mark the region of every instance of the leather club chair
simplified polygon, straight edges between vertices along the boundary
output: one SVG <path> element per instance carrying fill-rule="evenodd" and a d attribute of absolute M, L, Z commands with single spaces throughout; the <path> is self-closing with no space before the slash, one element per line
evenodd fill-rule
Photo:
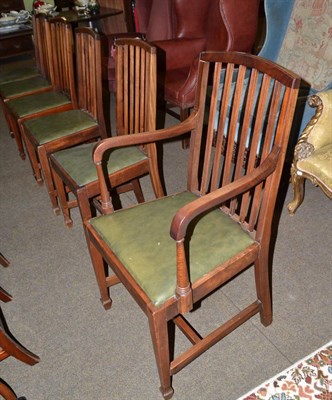
<path fill-rule="evenodd" d="M 251 52 L 256 38 L 260 0 L 136 0 L 134 12 L 136 31 L 145 35 L 147 41 L 152 42 L 159 48 L 159 57 L 158 73 L 165 101 L 171 105 L 180 108 L 180 119 L 183 120 L 188 114 L 189 109 L 193 106 L 197 79 L 197 72 L 199 55 L 201 51 L 211 50 L 216 51 L 232 51 Z M 114 91 L 114 61 L 110 56 L 108 68 L 109 89 Z M 110 49 L 113 43 L 109 41 Z"/>

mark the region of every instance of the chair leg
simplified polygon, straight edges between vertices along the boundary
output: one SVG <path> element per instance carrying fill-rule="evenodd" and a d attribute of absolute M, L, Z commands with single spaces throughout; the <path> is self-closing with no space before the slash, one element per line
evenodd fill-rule
<path fill-rule="evenodd" d="M 0 288 L 0 301 L 1 301 L 6 303 L 12 300 L 12 296 L 5 290 L 1 287 Z"/>
<path fill-rule="evenodd" d="M 43 180 L 41 174 L 40 168 L 35 149 L 33 145 L 30 141 L 29 139 L 24 132 L 24 127 L 22 127 L 23 131 L 23 138 L 26 148 L 31 166 L 33 173 L 34 176 L 39 186 L 43 186 Z"/>
<path fill-rule="evenodd" d="M 288 205 L 287 207 L 290 215 L 294 215 L 298 207 L 302 204 L 304 197 L 304 178 L 298 175 L 295 169 L 292 165 L 291 174 L 291 180 L 294 194 L 293 199 Z"/>
<path fill-rule="evenodd" d="M 89 201 L 85 187 L 83 187 L 77 190 L 77 204 L 79 208 L 82 220 L 84 226 L 85 222 L 92 218 L 93 217 L 90 200 Z M 95 216 L 95 211 L 94 214 Z"/>
<path fill-rule="evenodd" d="M 12 132 L 16 142 L 19 152 L 19 154 L 22 160 L 25 160 L 26 157 L 23 145 L 22 137 L 19 125 L 17 121 L 15 119 L 12 114 L 8 113 L 7 114 L 7 120 L 9 124 L 10 130 Z"/>
<path fill-rule="evenodd" d="M 24 347 L 15 339 L 14 339 L 1 329 L 0 332 L 0 341 L 3 352 L 8 354 L 8 356 L 12 356 L 21 361 L 29 365 L 34 365 L 40 361 L 39 357 Z"/>
<path fill-rule="evenodd" d="M 136 198 L 138 202 L 139 203 L 143 203 L 145 201 L 141 186 L 139 180 L 140 179 L 135 179 L 131 182 L 132 184 L 134 193 Z"/>
<path fill-rule="evenodd" d="M 8 267 L 10 263 L 6 258 L 7 257 L 3 256 L 0 252 L 0 264 L 5 267 Z"/>
<path fill-rule="evenodd" d="M 148 314 L 150 331 L 152 339 L 156 361 L 160 379 L 161 385 L 160 390 L 165 400 L 171 399 L 173 395 L 174 391 L 172 387 L 171 377 L 170 372 L 170 351 L 169 347 L 168 324 L 166 316 L 165 310 L 162 309 L 153 314 Z"/>
<path fill-rule="evenodd" d="M 262 249 L 259 259 L 255 263 L 255 280 L 256 286 L 257 296 L 261 304 L 260 313 L 261 322 L 265 326 L 269 326 L 272 322 L 272 307 L 271 290 L 270 277 L 268 263 L 268 256 L 265 250 Z"/>
<path fill-rule="evenodd" d="M 110 309 L 112 304 L 112 300 L 109 295 L 109 290 L 107 286 L 106 281 L 105 265 L 104 260 L 90 238 L 88 232 L 86 232 L 87 243 L 96 277 L 97 282 L 99 287 L 101 297 L 100 299 L 105 309 L 106 310 Z"/>
<path fill-rule="evenodd" d="M 2 380 L 0 380 L 0 397 L 3 397 L 4 399 L 5 400 L 17 400 L 17 397 L 13 390 L 9 387 L 9 385 Z"/>
<path fill-rule="evenodd" d="M 189 116 L 189 110 L 188 108 L 184 109 L 180 108 L 180 121 L 182 122 L 188 118 Z M 182 139 L 182 148 L 185 149 L 189 147 L 190 143 L 190 137 L 186 137 Z"/>
<path fill-rule="evenodd" d="M 65 221 L 65 223 L 68 227 L 72 227 L 73 226 L 73 222 L 71 218 L 69 205 L 68 204 L 68 196 L 66 192 L 65 185 L 63 181 L 55 169 L 52 169 L 53 177 L 59 204 Z"/>
<path fill-rule="evenodd" d="M 12 131 L 10 117 L 9 119 L 8 114 L 5 106 L 5 102 L 1 100 L 2 110 L 3 108 L 3 113 L 7 123 L 9 130 L 10 135 L 13 139 L 14 137 L 14 135 Z"/>
<path fill-rule="evenodd" d="M 37 148 L 40 165 L 40 169 L 41 169 L 44 180 L 51 202 L 53 211 L 56 216 L 60 213 L 60 209 L 58 203 L 52 175 L 50 166 L 47 152 L 45 146 L 42 145 Z"/>

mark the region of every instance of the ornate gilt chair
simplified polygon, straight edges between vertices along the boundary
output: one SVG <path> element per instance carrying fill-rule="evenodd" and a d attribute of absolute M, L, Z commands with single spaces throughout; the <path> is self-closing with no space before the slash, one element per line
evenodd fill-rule
<path fill-rule="evenodd" d="M 305 179 L 309 179 L 314 185 L 318 187 L 332 200 L 332 90 L 321 92 L 314 95 L 309 98 L 309 105 L 317 110 L 312 118 L 302 133 L 295 147 L 293 163 L 291 169 L 291 178 L 294 194 L 294 198 L 288 205 L 289 214 L 293 215 L 304 200 L 304 183 Z"/>
<path fill-rule="evenodd" d="M 117 135 L 129 135 L 156 129 L 156 48 L 140 39 L 128 39 L 115 40 L 116 54 L 116 117 Z M 89 143 L 56 152 L 50 156 L 50 161 L 60 205 L 67 225 L 72 227 L 72 220 L 70 216 L 70 207 L 79 206 L 80 211 L 83 222 L 91 218 L 91 201 L 100 195 L 100 191 L 97 174 L 92 158 L 94 143 Z M 163 196 L 163 191 L 159 176 L 157 161 L 157 152 L 153 143 L 143 149 L 132 147 L 117 149 L 109 154 L 108 164 L 109 186 L 118 193 L 130 190 L 134 190 L 138 202 L 143 202 L 144 198 L 138 178 L 146 174 L 150 175 L 154 192 L 157 197 Z M 72 192 L 75 196 L 75 201 L 68 200 L 68 192 Z M 93 203 L 100 209 L 98 201 Z"/>
<path fill-rule="evenodd" d="M 83 143 L 93 142 L 100 138 L 107 138 L 107 132 L 103 111 L 102 92 L 101 53 L 101 36 L 89 28 L 77 28 L 75 32 L 77 81 L 77 91 L 78 103 L 75 108 L 62 112 L 45 115 L 38 118 L 26 120 L 22 125 L 23 136 L 33 171 L 38 183 L 42 184 L 43 180 L 48 191 L 54 213 L 60 212 L 49 161 L 51 153 Z"/>
<path fill-rule="evenodd" d="M 245 53 L 223 52 L 202 52 L 199 64 L 197 90 L 193 112 L 185 121 L 169 128 L 136 135 L 121 136 L 102 140 L 95 148 L 94 157 L 101 188 L 101 199 L 105 212 L 110 206 L 110 196 L 104 174 L 104 156 L 111 150 L 124 146 L 143 145 L 182 136 L 191 131 L 187 188 L 182 192 L 131 207 L 93 218 L 86 222 L 87 240 L 104 308 L 109 309 L 112 303 L 109 293 L 109 287 L 121 282 L 147 315 L 161 384 L 161 393 L 166 400 L 173 396 L 171 377 L 256 313 L 260 313 L 262 323 L 266 326 L 272 322 L 272 310 L 269 274 L 269 251 L 272 219 L 300 82 L 296 75 L 271 62 Z M 186 320 L 185 316 L 203 299 L 250 266 L 254 266 L 256 282 L 256 300 L 227 322 L 203 338 Z M 174 359 L 171 357 L 173 338 L 168 334 L 173 323 L 181 330 L 193 345 Z M 218 107 L 219 115 L 217 130 L 213 127 Z M 218 100 L 221 83 L 223 88 L 220 101 Z M 105 262 L 110 267 L 105 271 Z"/>

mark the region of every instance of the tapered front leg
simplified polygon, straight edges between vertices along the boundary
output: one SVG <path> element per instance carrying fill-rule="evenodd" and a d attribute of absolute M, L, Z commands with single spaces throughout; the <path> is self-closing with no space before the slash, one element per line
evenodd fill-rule
<path fill-rule="evenodd" d="M 174 391 L 171 385 L 170 364 L 169 336 L 168 333 L 168 323 L 167 323 L 165 310 L 161 309 L 156 312 L 156 313 L 148 315 L 150 331 L 153 343 L 154 351 L 158 370 L 161 384 L 160 390 L 165 400 L 171 399 L 173 395 Z"/>
<path fill-rule="evenodd" d="M 106 281 L 105 266 L 103 258 L 98 250 L 92 241 L 89 233 L 85 227 L 86 237 L 89 251 L 91 257 L 94 270 L 99 288 L 101 297 L 101 301 L 105 310 L 111 309 L 112 301 L 109 295 L 109 290 Z"/>
<path fill-rule="evenodd" d="M 268 261 L 268 251 L 265 251 L 265 249 L 261 249 L 260 255 L 258 259 L 255 263 L 255 280 L 256 284 L 257 296 L 261 304 L 260 316 L 262 324 L 266 327 L 272 323 L 272 306 L 271 289 L 269 268 Z"/>

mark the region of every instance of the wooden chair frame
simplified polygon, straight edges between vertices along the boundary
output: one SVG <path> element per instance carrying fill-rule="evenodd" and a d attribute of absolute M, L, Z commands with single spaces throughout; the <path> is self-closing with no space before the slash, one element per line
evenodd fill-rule
<path fill-rule="evenodd" d="M 15 138 L 21 158 L 25 160 L 25 153 L 22 140 L 23 130 L 23 124 L 26 120 L 54 113 L 65 111 L 73 108 L 77 108 L 77 99 L 75 83 L 75 78 L 73 54 L 73 37 L 71 25 L 63 18 L 55 18 L 51 20 L 44 18 L 45 28 L 45 44 L 43 41 L 42 46 L 47 46 L 49 56 L 49 60 L 44 62 L 49 62 L 52 86 L 52 92 L 63 94 L 64 99 L 70 100 L 63 104 L 58 106 L 54 106 L 50 108 L 42 108 L 42 111 L 36 112 L 22 116 L 18 115 L 12 106 L 12 102 L 18 99 L 10 99 L 4 103 L 4 110 L 11 130 Z M 23 97 L 28 100 L 32 96 L 38 96 L 38 92 Z M 41 107 L 45 100 L 41 96 Z M 45 93 L 40 93 L 39 95 L 43 95 Z M 39 175 L 36 179 L 40 179 Z"/>
<path fill-rule="evenodd" d="M 191 131 L 187 189 L 196 199 L 181 207 L 173 217 L 170 229 L 176 255 L 176 283 L 173 296 L 156 305 L 130 272 L 115 250 L 109 246 L 92 220 L 86 223 L 87 240 L 103 304 L 106 309 L 111 307 L 112 302 L 109 296 L 109 288 L 120 282 L 126 287 L 148 318 L 161 385 L 160 389 L 165 400 L 173 396 L 172 376 L 255 314 L 260 313 L 262 323 L 266 326 L 272 322 L 272 307 L 270 282 L 269 249 L 273 214 L 294 112 L 300 80 L 297 76 L 266 60 L 248 54 L 228 52 L 207 52 L 201 54 L 196 97 L 193 113 L 181 124 L 165 129 L 144 134 L 110 138 L 101 142 L 95 149 L 94 160 L 100 181 L 102 202 L 106 204 L 111 200 L 102 168 L 103 154 L 113 148 L 130 145 L 143 145 L 182 136 L 187 132 Z M 190 255 L 193 225 L 202 217 L 213 210 L 224 214 L 252 238 L 252 243 L 196 280 L 190 281 L 191 260 Z M 257 297 L 255 301 L 204 338 L 186 321 L 184 315 L 193 309 L 194 305 L 250 266 L 254 266 Z M 168 328 L 171 320 L 185 335 L 193 346 L 172 360 Z M 103 234 L 112 235 L 112 227 L 105 223 L 117 214 L 101 216 L 95 220 L 105 221 Z M 125 239 L 127 227 L 123 226 L 123 236 L 120 227 L 116 234 L 117 247 Z M 148 210 L 151 204 L 166 201 L 162 198 L 140 206 Z M 160 215 L 153 220 L 160 230 L 165 231 L 165 227 L 159 226 Z M 115 212 L 131 215 L 133 208 Z M 105 262 L 111 267 L 113 274 L 105 270 Z M 223 148 L 225 134 L 227 134 L 227 147 Z M 133 254 L 132 261 L 131 267 L 135 269 L 135 258 Z M 234 161 L 234 147 L 237 142 L 237 150 Z M 243 84 L 249 75 L 249 85 Z M 232 82 L 236 89 L 231 93 Z M 150 267 L 158 270 L 158 264 Z M 211 96 L 208 89 L 211 84 Z M 207 249 L 208 254 L 214 249 Z"/>
<path fill-rule="evenodd" d="M 101 61 L 101 39 L 100 35 L 89 28 L 77 28 L 75 32 L 77 76 L 78 100 L 77 109 L 91 116 L 98 123 L 92 127 L 81 130 L 44 143 L 40 143 L 23 122 L 23 134 L 24 140 L 29 156 L 33 171 L 38 183 L 43 183 L 43 178 L 51 200 L 53 211 L 57 214 L 60 212 L 59 208 L 56 189 L 54 183 L 49 160 L 51 153 L 89 141 L 107 137 L 107 130 L 104 119 L 102 98 Z M 58 118 L 62 118 L 61 113 Z"/>
<path fill-rule="evenodd" d="M 116 67 L 117 81 L 116 104 L 116 122 L 118 135 L 130 135 L 156 129 L 156 48 L 141 40 L 132 38 L 133 39 L 116 39 Z M 79 206 L 80 211 L 83 222 L 91 218 L 91 201 L 101 194 L 98 180 L 92 181 L 82 186 L 77 183 L 74 179 L 59 162 L 55 154 L 50 156 L 50 161 L 59 200 L 66 224 L 72 226 L 72 220 L 70 216 L 70 208 Z M 113 189 L 119 194 L 133 189 L 138 202 L 144 202 L 144 197 L 137 177 L 149 174 L 151 175 L 152 184 L 156 197 L 160 197 L 164 195 L 163 189 L 160 181 L 157 162 L 157 152 L 155 144 L 150 144 L 144 149 L 148 158 L 108 175 L 109 187 Z M 110 202 L 107 209 L 102 209 L 98 202 L 94 201 L 94 205 L 103 213 L 113 211 Z M 72 192 L 75 196 L 75 200 L 68 200 L 68 192 Z M 86 162 L 91 163 L 92 156 Z"/>

